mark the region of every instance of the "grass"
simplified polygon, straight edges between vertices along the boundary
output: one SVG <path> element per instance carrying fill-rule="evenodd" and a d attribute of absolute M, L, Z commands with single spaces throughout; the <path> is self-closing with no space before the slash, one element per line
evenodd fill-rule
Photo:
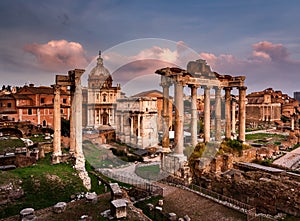
<path fill-rule="evenodd" d="M 37 210 L 54 205 L 60 201 L 70 202 L 70 196 L 79 192 L 87 191 L 86 190 L 76 172 L 71 165 L 64 163 L 65 164 L 50 165 L 50 153 L 43 159 L 39 160 L 37 164 L 26 168 L 19 168 L 9 171 L 2 171 L 1 176 L 1 180 L 10 181 L 13 179 L 22 180 L 21 186 L 25 193 L 23 197 L 16 202 L 4 205 L 0 209 L 0 218 L 11 216 L 19 213 L 22 208 L 31 207 Z"/>
<path fill-rule="evenodd" d="M 118 167 L 126 164 L 127 163 L 121 160 L 117 157 L 112 154 L 111 150 L 106 149 L 104 148 L 98 147 L 89 141 L 84 141 L 83 144 L 83 150 L 85 157 L 90 164 L 95 168 L 103 168 Z"/>
<path fill-rule="evenodd" d="M 246 140 L 255 140 L 260 139 L 271 138 L 275 138 L 279 140 L 283 140 L 287 138 L 287 136 L 278 134 L 264 133 L 257 133 L 255 134 L 246 134 L 245 137 L 246 135 Z"/>
<path fill-rule="evenodd" d="M 139 176 L 145 179 L 147 179 L 154 180 L 158 178 L 160 174 L 160 167 L 157 163 L 157 165 L 153 165 L 145 166 L 136 167 L 135 173 Z"/>

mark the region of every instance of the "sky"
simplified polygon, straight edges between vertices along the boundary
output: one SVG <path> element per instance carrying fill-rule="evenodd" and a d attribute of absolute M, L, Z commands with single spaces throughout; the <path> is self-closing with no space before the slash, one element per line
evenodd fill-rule
<path fill-rule="evenodd" d="M 212 69 L 220 74 L 229 74 L 235 76 L 242 75 L 246 76 L 247 92 L 259 91 L 271 87 L 275 90 L 279 90 L 292 96 L 294 91 L 300 91 L 299 81 L 300 67 L 300 1 L 296 0 L 281 1 L 283 0 L 229 0 L 225 1 L 219 0 L 204 1 L 200 0 L 182 1 L 176 0 L 171 1 L 109 0 L 0 0 L 0 85 L 13 85 L 20 86 L 30 83 L 37 85 L 49 85 L 54 84 L 55 74 L 67 74 L 68 70 L 79 68 L 87 70 L 83 78 L 83 84 L 87 78 L 89 71 L 95 64 L 95 60 L 100 50 L 106 66 L 112 74 L 114 79 L 114 84 L 121 83 L 124 92 L 130 95 L 148 89 L 159 89 L 159 77 L 154 74 L 155 70 L 168 66 L 179 66 L 185 69 L 188 60 L 205 59 Z"/>

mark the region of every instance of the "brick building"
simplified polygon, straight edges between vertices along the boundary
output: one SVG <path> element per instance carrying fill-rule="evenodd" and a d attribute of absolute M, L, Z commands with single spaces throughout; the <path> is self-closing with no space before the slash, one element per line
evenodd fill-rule
<path fill-rule="evenodd" d="M 26 85 L 17 92 L 0 96 L 0 117 L 5 120 L 18 121 L 30 121 L 32 124 L 53 127 L 53 106 L 54 92 L 52 87 L 42 86 L 38 87 L 34 87 L 31 83 L 29 86 Z M 61 113 L 63 118 L 69 119 L 70 115 L 70 99 L 69 92 L 65 87 L 61 91 Z"/>
<path fill-rule="evenodd" d="M 290 97 L 286 94 L 284 94 L 280 91 L 275 91 L 271 88 L 269 88 L 259 92 L 253 92 L 246 97 L 248 101 L 246 107 L 246 118 L 247 124 L 257 124 L 265 122 L 271 122 L 280 121 L 282 116 L 289 118 L 295 113 L 295 108 L 299 106 L 299 102 L 293 98 Z"/>

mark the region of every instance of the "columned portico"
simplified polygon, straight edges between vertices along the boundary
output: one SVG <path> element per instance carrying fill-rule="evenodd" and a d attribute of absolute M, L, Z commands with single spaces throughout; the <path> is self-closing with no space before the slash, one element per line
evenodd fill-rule
<path fill-rule="evenodd" d="M 232 88 L 228 87 L 223 88 L 225 89 L 225 138 L 227 139 L 231 139 L 231 89 Z"/>
<path fill-rule="evenodd" d="M 211 87 L 207 86 L 204 86 L 204 142 L 209 142 L 210 140 L 210 91 Z"/>
<path fill-rule="evenodd" d="M 239 137 L 239 141 L 244 142 L 245 142 L 245 135 L 246 117 L 246 110 L 245 106 L 246 96 L 246 91 L 247 87 L 243 86 L 241 87 L 239 87 Z"/>

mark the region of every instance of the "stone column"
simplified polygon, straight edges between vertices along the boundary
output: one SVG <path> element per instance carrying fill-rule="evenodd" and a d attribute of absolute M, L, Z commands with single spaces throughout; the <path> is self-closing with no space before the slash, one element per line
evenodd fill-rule
<path fill-rule="evenodd" d="M 197 144 L 197 86 L 195 85 L 190 85 L 191 91 L 191 125 L 191 143 L 194 148 Z"/>
<path fill-rule="evenodd" d="M 236 113 L 236 100 L 233 99 L 232 102 L 232 133 L 235 134 L 236 134 L 236 115 L 235 117 Z"/>
<path fill-rule="evenodd" d="M 295 114 L 291 115 L 291 130 L 294 130 L 295 128 Z"/>
<path fill-rule="evenodd" d="M 212 89 L 208 86 L 204 86 L 204 142 L 209 142 L 210 140 L 210 89 Z"/>
<path fill-rule="evenodd" d="M 82 94 L 81 79 L 80 81 L 81 75 L 84 73 L 76 72 L 75 73 L 75 87 L 74 100 L 73 104 L 75 108 L 75 137 L 76 135 L 75 141 L 76 139 L 75 148 L 75 155 L 82 154 L 83 154 L 82 149 Z"/>
<path fill-rule="evenodd" d="M 232 88 L 228 87 L 223 88 L 225 89 L 225 138 L 227 139 L 231 139 L 231 107 L 231 89 Z"/>
<path fill-rule="evenodd" d="M 138 129 L 137 140 L 137 147 L 141 147 L 141 117 L 139 113 L 138 116 L 138 120 L 137 118 L 138 122 L 137 129 Z"/>
<path fill-rule="evenodd" d="M 54 125 L 53 123 L 54 129 L 53 148 L 52 163 L 55 164 L 60 163 L 60 159 L 59 158 L 61 155 L 62 154 L 61 149 L 61 121 L 60 102 L 60 89 L 61 87 L 59 85 L 55 84 L 54 86 L 53 84 L 54 92 L 54 106 L 53 115 Z"/>
<path fill-rule="evenodd" d="M 216 141 L 221 141 L 221 88 L 219 87 L 215 87 L 215 119 L 215 127 L 216 133 L 215 137 Z"/>
<path fill-rule="evenodd" d="M 246 117 L 246 110 L 245 106 L 246 98 L 246 91 L 247 87 L 242 86 L 244 87 L 239 87 L 239 141 L 244 142 L 245 142 L 245 135 Z"/>
<path fill-rule="evenodd" d="M 171 83 L 167 82 L 167 77 L 163 76 L 162 75 L 162 80 L 161 85 L 163 88 L 163 105 L 162 110 L 163 108 L 162 117 L 163 128 L 162 147 L 165 148 L 169 148 L 169 90 L 170 84 Z"/>
<path fill-rule="evenodd" d="M 83 182 L 83 184 L 89 191 L 91 188 L 91 181 L 85 168 L 85 158 L 83 153 L 82 144 L 82 96 L 81 77 L 84 72 L 85 71 L 80 69 L 76 69 L 72 71 L 71 72 L 71 80 L 72 78 L 74 83 L 75 89 L 74 96 L 74 100 L 72 103 L 72 110 L 74 110 L 73 114 L 74 118 L 73 123 L 74 121 L 75 135 L 75 154 L 76 160 L 74 168 L 79 172 L 79 176 Z"/>
<path fill-rule="evenodd" d="M 74 91 L 75 93 L 75 86 L 73 85 L 70 90 L 70 95 L 71 99 L 70 100 L 71 106 L 70 123 L 70 149 L 69 151 L 70 155 L 74 155 L 75 153 L 75 138 L 76 140 L 75 133 L 75 123 L 76 125 L 75 118 L 75 110 L 76 108 L 74 104 L 75 102 Z"/>
<path fill-rule="evenodd" d="M 183 155 L 184 142 L 183 125 L 184 116 L 183 95 L 183 84 L 180 82 L 176 82 L 175 85 L 175 140 L 174 138 L 175 144 L 175 151 L 174 151 L 176 155 Z"/>

